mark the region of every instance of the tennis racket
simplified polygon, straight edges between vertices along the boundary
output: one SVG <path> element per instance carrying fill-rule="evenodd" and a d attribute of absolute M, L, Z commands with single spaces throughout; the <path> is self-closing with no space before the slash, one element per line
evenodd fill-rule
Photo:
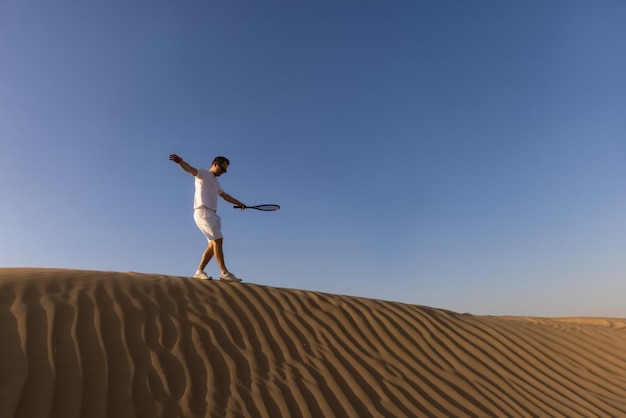
<path fill-rule="evenodd" d="M 248 206 L 241 206 L 235 205 L 234 208 L 239 209 L 253 209 L 261 211 L 275 211 L 280 209 L 280 206 L 276 204 L 262 204 L 264 205 Z"/>

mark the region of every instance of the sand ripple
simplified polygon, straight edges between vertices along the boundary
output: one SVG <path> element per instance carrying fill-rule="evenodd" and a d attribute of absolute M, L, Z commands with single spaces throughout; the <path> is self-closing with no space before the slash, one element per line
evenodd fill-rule
<path fill-rule="evenodd" d="M 551 318 L 476 316 L 413 305 L 248 284 L 233 284 L 145 274 L 46 269 L 0 269 L 0 418 L 37 417 L 273 417 L 626 417 L 626 320 L 606 318 Z"/>

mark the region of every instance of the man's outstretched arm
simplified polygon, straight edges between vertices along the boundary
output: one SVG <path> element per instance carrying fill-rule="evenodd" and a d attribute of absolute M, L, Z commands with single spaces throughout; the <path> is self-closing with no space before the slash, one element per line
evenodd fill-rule
<path fill-rule="evenodd" d="M 222 198 L 228 202 L 241 207 L 243 209 L 241 210 L 245 209 L 245 204 L 226 193 L 224 192 L 223 191 L 220 195 Z"/>
<path fill-rule="evenodd" d="M 175 154 L 170 154 L 168 159 L 180 165 L 183 170 L 189 173 L 195 177 L 197 174 L 197 169 L 191 166 L 186 162 L 179 156 Z"/>

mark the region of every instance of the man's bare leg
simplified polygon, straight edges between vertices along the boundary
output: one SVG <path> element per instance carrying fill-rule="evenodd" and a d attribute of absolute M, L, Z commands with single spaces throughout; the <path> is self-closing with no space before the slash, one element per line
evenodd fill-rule
<path fill-rule="evenodd" d="M 200 271 L 204 271 L 205 268 L 213 256 L 214 255 L 214 251 L 212 243 L 214 241 L 209 241 L 208 245 L 203 254 L 198 269 Z"/>
<path fill-rule="evenodd" d="M 223 247 L 223 239 L 221 238 L 219 239 L 210 241 L 210 245 L 212 245 L 212 255 L 214 254 L 222 275 L 226 274 L 228 271 L 225 264 L 224 260 Z"/>

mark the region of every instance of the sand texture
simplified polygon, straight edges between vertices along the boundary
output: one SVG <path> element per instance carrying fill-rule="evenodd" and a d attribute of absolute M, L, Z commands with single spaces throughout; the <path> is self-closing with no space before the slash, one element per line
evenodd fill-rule
<path fill-rule="evenodd" d="M 0 268 L 0 418 L 147 417 L 626 417 L 626 320 L 605 318 L 548 318 L 477 316 L 401 303 L 263 286 L 144 274 L 51 269 Z"/>

